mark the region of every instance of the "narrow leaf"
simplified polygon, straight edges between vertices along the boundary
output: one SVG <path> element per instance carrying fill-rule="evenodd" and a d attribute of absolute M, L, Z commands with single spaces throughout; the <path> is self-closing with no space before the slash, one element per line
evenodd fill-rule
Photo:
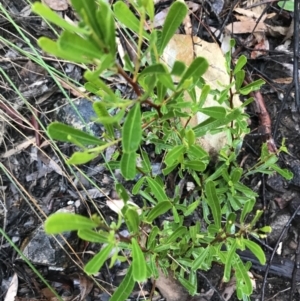
<path fill-rule="evenodd" d="M 209 251 L 209 247 L 204 248 L 206 249 L 202 248 L 201 248 L 202 250 L 200 254 L 197 254 L 197 258 L 194 261 L 192 265 L 192 270 L 194 271 L 201 268 L 201 266 L 204 262 L 206 257 L 207 257 Z"/>
<path fill-rule="evenodd" d="M 185 146 L 183 145 L 178 145 L 174 147 L 168 152 L 168 153 L 165 158 L 165 162 L 167 166 L 173 165 L 176 162 L 178 162 L 178 157 L 180 157 L 185 151 Z"/>
<path fill-rule="evenodd" d="M 85 272 L 89 275 L 96 274 L 100 269 L 103 265 L 107 259 L 112 250 L 114 246 L 113 244 L 109 244 L 106 246 L 87 263 L 84 269 Z"/>
<path fill-rule="evenodd" d="M 266 263 L 266 257 L 264 252 L 260 246 L 254 242 L 247 239 L 243 239 L 243 241 L 247 248 L 256 256 L 259 261 L 261 265 L 265 265 Z"/>
<path fill-rule="evenodd" d="M 38 14 L 52 23 L 58 26 L 63 29 L 85 35 L 90 34 L 90 30 L 73 25 L 73 24 L 66 21 L 62 18 L 56 13 L 52 11 L 49 7 L 39 2 L 34 2 L 31 7 L 33 12 L 34 12 Z"/>
<path fill-rule="evenodd" d="M 114 293 L 110 299 L 110 301 L 123 301 L 127 299 L 130 295 L 133 290 L 135 282 L 133 278 L 132 270 L 132 266 L 130 266 L 125 275 L 125 276 L 122 281 L 118 286 L 117 290 Z"/>
<path fill-rule="evenodd" d="M 48 133 L 51 138 L 54 139 L 65 142 L 69 142 L 69 138 L 68 137 L 69 135 L 73 137 L 80 143 L 84 145 L 104 145 L 105 143 L 101 140 L 80 130 L 74 128 L 65 124 L 57 122 L 52 122 L 48 127 Z"/>
<path fill-rule="evenodd" d="M 206 59 L 202 57 L 197 57 L 190 65 L 182 77 L 178 86 L 178 88 L 181 88 L 186 80 L 187 80 L 193 77 L 199 78 L 200 77 L 206 72 L 209 66 L 209 65 Z"/>
<path fill-rule="evenodd" d="M 108 243 L 109 241 L 108 237 L 108 233 L 101 230 L 100 232 L 95 231 L 90 229 L 79 229 L 77 233 L 79 237 L 83 240 L 90 242 L 103 243 Z"/>
<path fill-rule="evenodd" d="M 127 208 L 127 209 L 124 214 L 124 216 L 125 222 L 127 226 L 130 233 L 138 233 L 139 229 L 139 216 L 137 212 L 138 211 L 130 208 Z"/>
<path fill-rule="evenodd" d="M 223 107 L 217 106 L 214 106 L 210 107 L 199 109 L 199 112 L 202 112 L 204 114 L 214 118 L 215 119 L 220 119 L 225 117 L 226 115 L 226 109 Z"/>
<path fill-rule="evenodd" d="M 231 276 L 231 270 L 233 258 L 234 257 L 237 246 L 237 241 L 235 240 L 233 240 L 233 244 L 231 245 L 229 250 L 226 255 L 226 259 L 224 271 L 224 277 L 223 275 L 224 282 L 228 282 L 230 280 Z"/>
<path fill-rule="evenodd" d="M 162 54 L 166 46 L 175 33 L 185 17 L 187 13 L 187 7 L 185 3 L 179 1 L 175 1 L 171 6 L 168 13 L 163 26 L 162 32 L 160 37 L 159 48 L 159 54 Z"/>
<path fill-rule="evenodd" d="M 140 144 L 142 137 L 141 117 L 141 113 L 140 104 L 136 103 L 130 110 L 127 116 L 123 126 L 122 135 L 122 142 L 123 150 L 126 154 L 127 153 L 135 152 L 138 148 Z"/>
<path fill-rule="evenodd" d="M 102 117 L 109 119 L 112 119 L 112 117 L 108 112 L 105 106 L 102 102 L 98 101 L 93 103 L 93 108 L 96 113 L 98 118 L 101 120 Z M 112 124 L 107 123 L 103 123 L 105 128 L 107 132 L 110 137 L 114 137 L 114 129 Z"/>
<path fill-rule="evenodd" d="M 95 222 L 88 218 L 83 216 L 69 213 L 65 213 L 59 212 L 49 216 L 45 222 L 45 232 L 48 234 L 56 234 L 61 233 L 67 231 L 79 230 L 84 229 L 90 229 L 94 228 L 98 226 Z"/>
<path fill-rule="evenodd" d="M 123 153 L 121 160 L 120 165 L 121 172 L 125 179 L 132 180 L 135 178 L 136 172 L 136 153 L 134 152 L 130 153 Z"/>
<path fill-rule="evenodd" d="M 184 237 L 187 232 L 187 228 L 183 226 L 181 226 L 177 228 L 171 235 L 167 240 L 166 242 L 169 243 L 176 242 L 177 238 L 182 237 Z"/>
<path fill-rule="evenodd" d="M 207 202 L 211 209 L 213 217 L 214 224 L 219 228 L 221 227 L 221 208 L 219 199 L 218 199 L 215 187 L 214 182 L 210 181 L 208 181 L 205 186 L 205 190 L 207 198 L 206 199 Z"/>
<path fill-rule="evenodd" d="M 163 201 L 159 203 L 153 208 L 152 208 L 147 216 L 147 221 L 150 223 L 152 223 L 153 220 L 159 216 L 160 216 L 165 213 L 169 210 L 171 209 L 172 205 L 169 201 Z"/>
<path fill-rule="evenodd" d="M 163 188 L 158 181 L 149 177 L 146 177 L 146 179 L 151 189 L 151 192 L 155 197 L 158 201 L 159 202 L 165 201 L 169 199 L 168 198 Z"/>
<path fill-rule="evenodd" d="M 133 277 L 135 281 L 140 281 L 138 282 L 145 281 L 147 278 L 147 267 L 145 257 L 136 239 L 134 238 L 131 239 L 132 245 L 132 254 L 133 262 L 132 260 Z"/>
<path fill-rule="evenodd" d="M 84 63 L 92 63 L 92 59 L 90 58 L 79 56 L 76 54 L 71 53 L 73 52 L 68 52 L 60 48 L 57 42 L 52 41 L 51 39 L 45 37 L 41 37 L 38 41 L 38 45 L 40 46 L 42 50 L 55 56 L 63 59 L 73 61 L 71 62 Z"/>
<path fill-rule="evenodd" d="M 117 19 L 124 25 L 128 28 L 130 29 L 137 34 L 139 34 L 140 22 L 137 18 L 129 8 L 123 1 L 118 1 L 117 3 L 113 5 L 114 13 Z M 144 29 L 143 32 L 143 37 L 147 38 L 149 40 L 150 36 Z"/>
<path fill-rule="evenodd" d="M 67 164 L 73 165 L 72 164 L 76 165 L 85 164 L 89 162 L 95 158 L 100 154 L 96 153 L 90 153 L 87 151 L 83 152 L 77 152 L 73 153 L 71 157 L 67 160 Z"/>

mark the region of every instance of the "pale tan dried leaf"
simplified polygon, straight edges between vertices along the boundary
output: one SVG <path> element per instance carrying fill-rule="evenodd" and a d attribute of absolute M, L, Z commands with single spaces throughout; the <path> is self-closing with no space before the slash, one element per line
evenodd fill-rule
<path fill-rule="evenodd" d="M 289 27 L 275 26 L 266 25 L 268 34 L 272 36 L 273 37 L 280 37 L 284 36 L 286 40 L 287 39 L 290 38 L 293 34 L 293 29 L 291 33 L 290 34 L 289 31 Z M 289 37 L 288 34 L 289 33 Z"/>
<path fill-rule="evenodd" d="M 266 25 L 262 22 L 256 23 L 258 22 L 247 20 L 249 21 L 234 22 L 226 26 L 226 29 L 233 33 L 233 34 L 237 34 L 252 33 L 254 30 L 255 28 L 255 32 L 266 32 L 267 30 L 267 29 Z"/>
<path fill-rule="evenodd" d="M 35 143 L 35 137 L 32 137 L 30 136 L 26 138 L 27 139 L 23 141 L 18 144 L 11 149 L 7 151 L 3 154 L 2 153 L 1 158 L 7 158 L 18 153 L 23 150 L 30 146 L 30 145 Z"/>
<path fill-rule="evenodd" d="M 14 301 L 15 298 L 17 294 L 18 286 L 18 276 L 15 272 L 12 278 L 8 289 L 5 296 L 4 301 Z"/>
<path fill-rule="evenodd" d="M 192 26 L 191 19 L 189 14 L 187 14 L 184 19 L 183 22 L 184 30 L 187 35 L 192 35 Z"/>
<path fill-rule="evenodd" d="M 254 11 L 248 10 L 249 9 L 239 8 L 235 8 L 234 11 L 243 16 L 245 16 L 252 19 L 256 20 L 260 18 L 261 14 L 259 14 Z M 261 22 L 262 20 L 263 22 L 266 17 L 266 15 L 261 18 Z M 238 17 L 238 15 L 234 15 L 237 17 Z"/>
<path fill-rule="evenodd" d="M 63 11 L 68 9 L 68 2 L 65 0 L 43 0 L 42 2 L 48 6 L 52 9 L 56 11 Z"/>
<path fill-rule="evenodd" d="M 122 212 L 121 211 L 125 205 L 124 201 L 122 200 L 113 200 L 111 199 L 106 201 L 106 205 L 113 211 L 118 214 L 121 214 L 122 216 Z M 137 211 L 137 212 L 139 215 L 143 212 L 142 211 L 139 206 L 134 203 L 130 200 L 126 202 L 134 207 L 138 208 Z"/>
<path fill-rule="evenodd" d="M 247 0 L 247 7 L 257 4 L 257 5 L 251 8 L 251 11 L 255 12 L 257 15 L 261 15 L 264 11 L 265 8 L 267 4 L 259 4 L 263 1 L 261 0 Z"/>
<path fill-rule="evenodd" d="M 89 294 L 91 291 L 93 287 L 94 283 L 91 279 L 83 275 L 79 275 L 80 294 L 80 296 L 79 301 L 85 300 L 85 299 Z"/>

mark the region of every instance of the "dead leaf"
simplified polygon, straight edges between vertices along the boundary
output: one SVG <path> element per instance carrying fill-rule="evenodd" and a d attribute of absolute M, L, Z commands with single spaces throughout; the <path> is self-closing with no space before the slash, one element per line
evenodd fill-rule
<path fill-rule="evenodd" d="M 265 32 L 268 30 L 267 29 L 266 25 L 262 22 L 257 23 L 256 21 L 253 21 L 249 19 L 250 20 L 238 22 L 234 22 L 226 26 L 226 29 L 230 31 L 231 33 L 236 34 L 252 33 L 254 30 L 255 28 L 255 32 Z"/>
<path fill-rule="evenodd" d="M 5 152 L 5 153 L 1 155 L 1 158 L 7 158 L 18 153 L 23 150 L 24 150 L 32 144 L 36 143 L 35 142 L 35 138 L 29 136 L 23 141 L 18 144 L 11 149 Z"/>
<path fill-rule="evenodd" d="M 121 210 L 125 205 L 124 201 L 122 200 L 111 200 L 113 199 L 106 201 L 106 205 L 113 211 L 118 214 L 122 214 Z M 132 205 L 134 207 L 138 208 L 137 211 L 137 212 L 139 215 L 142 214 L 142 211 L 138 205 L 137 205 L 133 202 L 129 200 L 127 203 L 128 204 Z"/>
<path fill-rule="evenodd" d="M 197 37 L 193 37 L 186 35 L 174 35 L 164 51 L 162 58 L 170 68 L 171 68 L 176 60 L 183 61 L 188 67 L 194 59 L 194 55 L 198 57 L 203 57 L 207 59 L 209 64 L 209 67 L 207 71 L 203 76 L 206 83 L 209 84 L 212 90 L 219 89 L 219 90 L 223 89 L 222 85 L 230 84 L 230 79 L 226 69 L 225 58 L 218 44 L 214 43 L 209 43 Z M 219 151 L 228 141 L 225 132 L 213 135 L 209 133 L 199 139 L 198 142 L 206 151 L 213 154 Z M 193 127 L 206 120 L 208 116 L 201 113 L 197 113 L 197 116 L 192 117 L 189 124 Z M 205 103 L 204 107 L 215 106 L 221 106 L 218 102 L 214 100 L 212 95 L 209 95 Z M 233 98 L 234 107 L 239 107 L 241 104 L 238 95 Z M 196 89 L 197 98 L 199 99 L 201 93 L 201 89 Z M 191 101 L 187 93 L 184 95 L 186 101 Z M 179 79 L 174 78 L 174 82 Z M 185 124 L 185 119 L 181 121 Z M 224 103 L 223 106 L 227 106 Z"/>
<path fill-rule="evenodd" d="M 94 283 L 91 279 L 83 275 L 79 275 L 80 294 L 80 296 L 79 300 L 81 301 L 85 299 L 89 294 L 91 291 L 93 287 Z"/>
<path fill-rule="evenodd" d="M 12 278 L 8 289 L 5 296 L 4 301 L 14 301 L 15 298 L 17 294 L 18 286 L 18 276 L 15 272 Z"/>
<path fill-rule="evenodd" d="M 48 6 L 52 9 L 56 11 L 63 11 L 68 9 L 68 4 L 66 0 L 43 0 L 42 2 Z"/>

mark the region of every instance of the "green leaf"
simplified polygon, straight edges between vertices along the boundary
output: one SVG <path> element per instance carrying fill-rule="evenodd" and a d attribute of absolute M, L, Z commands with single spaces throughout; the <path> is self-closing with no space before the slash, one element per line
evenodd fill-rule
<path fill-rule="evenodd" d="M 233 74 L 235 75 L 240 71 L 241 71 L 244 66 L 246 65 L 247 61 L 247 57 L 245 55 L 241 55 L 236 63 Z"/>
<path fill-rule="evenodd" d="M 137 18 L 129 8 L 123 1 L 119 1 L 113 5 L 114 11 L 114 13 L 119 22 L 126 26 L 126 27 L 130 29 L 137 34 L 139 34 L 140 26 L 140 22 Z M 143 37 L 149 40 L 150 36 L 144 29 L 143 31 Z"/>
<path fill-rule="evenodd" d="M 178 162 L 178 157 L 179 157 L 184 153 L 186 149 L 184 145 L 178 145 L 174 147 L 167 153 L 167 154 L 165 158 L 165 163 L 167 166 L 171 166 L 172 165 L 176 162 Z"/>
<path fill-rule="evenodd" d="M 102 34 L 99 38 L 104 42 L 105 46 L 109 48 L 104 52 L 109 52 L 115 55 L 116 49 L 115 25 L 114 18 L 109 4 L 105 1 L 98 1 L 99 5 L 99 9 L 96 13 L 96 19 L 98 23 L 99 27 L 98 25 L 99 30 L 101 30 Z"/>
<path fill-rule="evenodd" d="M 184 161 L 183 163 L 185 167 L 185 168 L 189 168 L 193 170 L 202 172 L 203 171 L 206 169 L 206 164 L 199 160 L 191 160 L 187 161 Z"/>
<path fill-rule="evenodd" d="M 130 110 L 127 116 L 123 126 L 122 133 L 122 142 L 123 150 L 126 154 L 127 153 L 135 152 L 138 148 L 140 144 L 142 137 L 141 117 L 141 113 L 140 104 L 136 103 Z"/>
<path fill-rule="evenodd" d="M 66 161 L 68 165 L 69 164 L 72 165 L 72 164 L 76 165 L 85 164 L 89 162 L 95 158 L 100 154 L 98 153 L 90 153 L 89 151 L 85 151 L 83 152 L 76 152 L 72 154 L 70 158 Z"/>
<path fill-rule="evenodd" d="M 102 102 L 98 101 L 97 101 L 93 103 L 93 108 L 99 119 L 100 121 L 102 117 L 106 117 L 108 119 L 112 119 L 112 117 L 108 112 L 105 106 Z M 114 129 L 112 125 L 112 124 L 107 123 L 103 123 L 106 130 L 110 138 L 114 137 Z"/>
<path fill-rule="evenodd" d="M 132 190 L 132 194 L 135 195 L 140 191 L 142 186 L 144 182 L 144 179 L 146 178 L 143 177 L 139 179 L 134 186 Z"/>
<path fill-rule="evenodd" d="M 213 181 L 207 181 L 205 188 L 206 196 L 207 196 L 206 200 L 211 209 L 213 217 L 214 224 L 219 228 L 221 228 L 221 209 L 220 202 L 217 196 L 216 189 Z"/>
<path fill-rule="evenodd" d="M 209 66 L 209 65 L 206 59 L 202 57 L 197 57 L 190 65 L 182 77 L 179 84 L 178 85 L 178 89 L 182 87 L 185 81 L 193 77 L 196 77 L 197 79 L 203 75 L 207 70 Z"/>
<path fill-rule="evenodd" d="M 95 222 L 88 218 L 83 216 L 69 213 L 65 213 L 59 212 L 48 217 L 45 222 L 45 232 L 48 234 L 56 234 L 68 231 L 71 231 L 85 229 L 90 229 L 94 228 L 98 226 Z"/>
<path fill-rule="evenodd" d="M 147 173 L 150 173 L 151 171 L 151 163 L 149 159 L 149 157 L 147 153 L 148 152 L 146 152 L 142 150 L 141 152 L 142 158 L 143 159 L 141 163 L 142 165 L 143 171 Z"/>
<path fill-rule="evenodd" d="M 200 255 L 198 252 L 197 257 L 193 262 L 192 267 L 193 272 L 194 271 L 201 268 L 201 266 L 204 262 L 209 252 L 209 247 L 205 247 L 207 248 L 201 248 L 199 249 Z"/>
<path fill-rule="evenodd" d="M 209 85 L 204 85 L 201 90 L 201 94 L 198 102 L 198 107 L 201 108 L 202 108 L 208 96 L 211 89 Z"/>
<path fill-rule="evenodd" d="M 89 229 L 79 229 L 77 233 L 79 237 L 83 240 L 90 242 L 101 243 L 108 243 L 109 241 L 108 237 L 108 233 L 101 230 L 99 232 Z"/>
<path fill-rule="evenodd" d="M 158 50 L 160 55 L 162 54 L 166 46 L 175 33 L 178 28 L 184 19 L 186 15 L 188 10 L 186 4 L 182 2 L 178 1 L 175 1 L 170 7 L 169 11 L 167 15 L 164 23 L 159 41 L 159 45 Z"/>
<path fill-rule="evenodd" d="M 245 76 L 245 72 L 244 70 L 240 70 L 239 73 L 238 71 L 235 77 L 235 88 L 238 92 L 242 86 L 244 82 Z"/>
<path fill-rule="evenodd" d="M 102 30 L 99 26 L 97 20 L 96 14 L 97 10 L 96 2 L 92 0 L 80 1 L 82 0 L 71 0 L 73 8 L 75 8 L 75 9 L 84 21 L 95 33 L 99 39 L 102 35 Z"/>
<path fill-rule="evenodd" d="M 122 281 L 118 286 L 116 291 L 114 293 L 110 299 L 110 301 L 123 301 L 127 299 L 133 291 L 135 283 L 134 278 L 133 280 L 132 266 L 129 266 L 129 267 Z"/>
<path fill-rule="evenodd" d="M 78 26 L 73 25 L 62 18 L 56 13 L 52 11 L 49 7 L 39 2 L 34 2 L 31 7 L 33 12 L 37 13 L 38 14 L 52 23 L 58 26 L 63 29 L 80 34 L 84 35 L 88 35 L 91 31 L 86 28 L 82 28 Z"/>
<path fill-rule="evenodd" d="M 200 137 L 204 135 L 211 130 L 219 128 L 219 127 L 227 125 L 228 123 L 237 119 L 242 113 L 240 109 L 238 108 L 233 110 L 222 119 L 211 121 L 210 122 L 206 121 L 205 122 L 200 124 L 193 128 L 193 129 L 195 133 L 196 137 Z"/>
<path fill-rule="evenodd" d="M 259 261 L 261 265 L 265 265 L 266 263 L 266 257 L 264 252 L 260 246 L 256 243 L 247 239 L 243 239 L 243 242 L 248 249 L 256 256 Z"/>
<path fill-rule="evenodd" d="M 139 216 L 136 210 L 135 210 L 131 208 L 127 208 L 125 211 L 124 216 L 125 222 L 127 226 L 130 233 L 134 233 L 134 234 L 139 232 L 139 225 L 140 221 L 139 220 Z M 122 211 L 123 213 L 123 210 Z"/>
<path fill-rule="evenodd" d="M 245 202 L 240 218 L 240 223 L 244 223 L 245 221 L 246 215 L 251 212 L 255 204 L 255 200 L 253 199 L 249 199 L 249 200 Z"/>
<path fill-rule="evenodd" d="M 83 145 L 103 145 L 106 143 L 105 142 L 99 139 L 80 130 L 74 128 L 65 124 L 57 122 L 52 122 L 48 127 L 48 133 L 51 138 L 54 139 L 65 142 L 69 142 L 69 140 L 68 136 L 74 137 L 77 141 Z"/>
<path fill-rule="evenodd" d="M 121 172 L 125 179 L 132 180 L 135 178 L 136 174 L 136 153 L 134 152 L 130 153 L 123 153 L 121 160 L 120 165 Z"/>
<path fill-rule="evenodd" d="M 72 56 L 77 56 L 82 59 L 88 58 L 92 60 L 96 58 L 101 59 L 103 55 L 103 53 L 100 48 L 96 45 L 90 40 L 86 38 L 80 36 L 75 33 L 64 31 L 61 35 L 58 41 L 58 45 L 61 49 L 62 50 L 67 53 L 72 53 Z"/>
<path fill-rule="evenodd" d="M 176 242 L 177 238 L 182 237 L 180 238 L 184 237 L 187 232 L 187 227 L 181 226 L 177 228 L 169 237 L 166 242 L 167 243 L 169 243 Z"/>
<path fill-rule="evenodd" d="M 107 259 L 112 250 L 113 250 L 114 246 L 113 244 L 108 244 L 85 265 L 84 271 L 89 275 L 96 274 L 101 268 Z"/>
<path fill-rule="evenodd" d="M 237 288 L 241 289 L 243 292 L 245 294 L 249 296 L 252 293 L 253 289 L 250 277 L 249 276 L 244 264 L 238 256 L 237 254 L 236 254 L 233 265 L 233 267 L 235 270 L 235 274 L 237 282 Z"/>
<path fill-rule="evenodd" d="M 75 54 L 72 52 L 68 52 L 60 48 L 57 42 L 55 42 L 50 39 L 45 37 L 41 37 L 38 41 L 38 44 L 42 50 L 53 55 L 62 59 L 69 60 L 75 63 L 92 63 L 92 59 L 88 57 L 78 56 L 75 52 Z"/>
<path fill-rule="evenodd" d="M 241 88 L 240 88 L 238 92 L 243 95 L 248 95 L 250 92 L 255 91 L 260 89 L 263 84 L 265 84 L 265 81 L 261 80 L 260 78 L 259 80 L 257 80 L 249 84 L 248 85 Z"/>
<path fill-rule="evenodd" d="M 183 277 L 184 276 L 179 275 L 178 278 L 178 279 L 185 289 L 191 294 L 196 291 L 197 285 L 192 283 L 188 280 Z"/>
<path fill-rule="evenodd" d="M 158 202 L 162 202 L 168 200 L 168 198 L 165 192 L 165 191 L 158 180 L 157 179 L 153 179 L 149 177 L 146 177 L 146 179 L 151 189 L 151 192 L 155 197 L 158 201 Z"/>
<path fill-rule="evenodd" d="M 182 75 L 184 72 L 186 68 L 186 66 L 183 62 L 179 61 L 175 61 L 175 62 L 172 68 L 171 74 L 177 76 L 182 76 Z"/>
<path fill-rule="evenodd" d="M 188 216 L 193 213 L 200 204 L 200 199 L 197 200 L 188 206 L 186 210 L 184 212 L 184 216 Z"/>
<path fill-rule="evenodd" d="M 213 106 L 211 107 L 203 108 L 198 110 L 198 111 L 203 113 L 204 114 L 214 118 L 215 119 L 221 119 L 225 117 L 226 115 L 226 109 L 223 107 L 217 106 Z"/>
<path fill-rule="evenodd" d="M 281 176 L 288 180 L 291 180 L 294 176 L 294 174 L 290 171 L 287 169 L 283 169 L 278 166 L 278 165 L 275 164 L 270 166 L 273 170 L 277 171 Z"/>
<path fill-rule="evenodd" d="M 154 226 L 149 234 L 147 241 L 147 249 L 153 249 L 156 245 L 156 238 L 159 232 L 159 228 L 156 226 Z"/>
<path fill-rule="evenodd" d="M 193 130 L 191 129 L 190 128 L 187 132 L 186 130 L 185 137 L 189 146 L 190 147 L 194 145 L 195 143 L 195 134 Z"/>
<path fill-rule="evenodd" d="M 151 209 L 146 218 L 147 222 L 152 223 L 154 219 L 161 215 L 166 213 L 172 206 L 171 202 L 167 201 L 163 201 L 155 205 L 155 207 Z"/>
<path fill-rule="evenodd" d="M 127 192 L 127 191 L 123 185 L 119 183 L 116 183 L 115 188 L 118 195 L 125 203 L 126 205 L 126 203 L 130 198 Z"/>
<path fill-rule="evenodd" d="M 277 5 L 280 7 L 285 10 L 293 12 L 294 10 L 294 4 L 295 6 L 294 0 L 288 0 L 286 1 L 279 1 L 278 0 Z"/>
<path fill-rule="evenodd" d="M 160 74 L 164 74 L 168 73 L 168 71 L 164 64 L 158 63 L 160 64 L 154 64 L 147 67 L 139 74 L 139 78 L 145 76 L 145 75 Z"/>
<path fill-rule="evenodd" d="M 232 245 L 230 245 L 230 248 L 226 255 L 226 260 L 225 264 L 223 280 L 224 282 L 228 282 L 230 280 L 231 276 L 231 270 L 233 258 L 235 254 L 237 247 L 237 240 L 235 239 L 231 239 Z M 228 242 L 227 244 L 227 249 L 228 247 Z"/>
<path fill-rule="evenodd" d="M 191 155 L 199 160 L 201 159 L 208 158 L 208 154 L 204 149 L 197 145 L 191 145 L 188 150 L 188 154 Z"/>
<path fill-rule="evenodd" d="M 241 168 L 234 168 L 232 172 L 231 173 L 230 178 L 231 176 L 231 180 L 233 183 L 237 183 L 240 179 L 242 175 L 243 171 L 243 169 Z"/>
<path fill-rule="evenodd" d="M 147 279 L 147 266 L 146 262 L 145 257 L 136 239 L 132 237 L 131 241 L 132 245 L 132 260 L 133 278 L 134 280 L 139 282 L 144 281 Z"/>

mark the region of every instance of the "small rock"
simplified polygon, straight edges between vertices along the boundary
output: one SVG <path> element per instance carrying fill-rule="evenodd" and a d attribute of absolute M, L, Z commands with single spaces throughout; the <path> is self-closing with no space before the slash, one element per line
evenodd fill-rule
<path fill-rule="evenodd" d="M 270 245 L 274 245 L 276 244 L 278 239 L 280 236 L 282 231 L 286 225 L 289 220 L 291 216 L 291 214 L 286 210 L 279 210 L 281 211 L 277 212 L 273 218 L 271 223 L 270 224 L 272 231 L 268 236 L 268 238 Z M 283 242 L 287 237 L 287 230 L 282 239 Z"/>
<path fill-rule="evenodd" d="M 65 251 L 61 248 L 65 246 L 67 250 L 68 248 L 66 242 L 68 242 L 72 247 L 77 241 L 77 237 L 75 232 L 66 232 L 62 234 L 63 238 L 59 235 L 55 235 L 55 239 L 52 235 L 47 235 L 44 230 L 44 225 L 41 225 L 34 231 L 31 238 L 28 243 L 23 250 L 23 254 L 28 260 L 34 264 L 44 265 L 50 267 L 54 268 L 58 270 L 63 270 L 67 265 L 69 258 Z M 63 208 L 58 211 L 62 212 L 66 212 L 66 208 Z M 62 247 L 58 244 L 61 243 Z"/>
<path fill-rule="evenodd" d="M 67 105 L 61 107 L 58 112 L 56 117 L 58 121 L 72 126 L 77 129 L 80 129 L 95 136 L 99 137 L 103 131 L 103 129 L 100 124 L 99 124 L 94 121 L 97 117 L 96 113 L 93 109 L 93 102 L 84 98 L 76 100 L 72 104 L 77 108 L 78 114 L 71 104 L 68 103 Z"/>

